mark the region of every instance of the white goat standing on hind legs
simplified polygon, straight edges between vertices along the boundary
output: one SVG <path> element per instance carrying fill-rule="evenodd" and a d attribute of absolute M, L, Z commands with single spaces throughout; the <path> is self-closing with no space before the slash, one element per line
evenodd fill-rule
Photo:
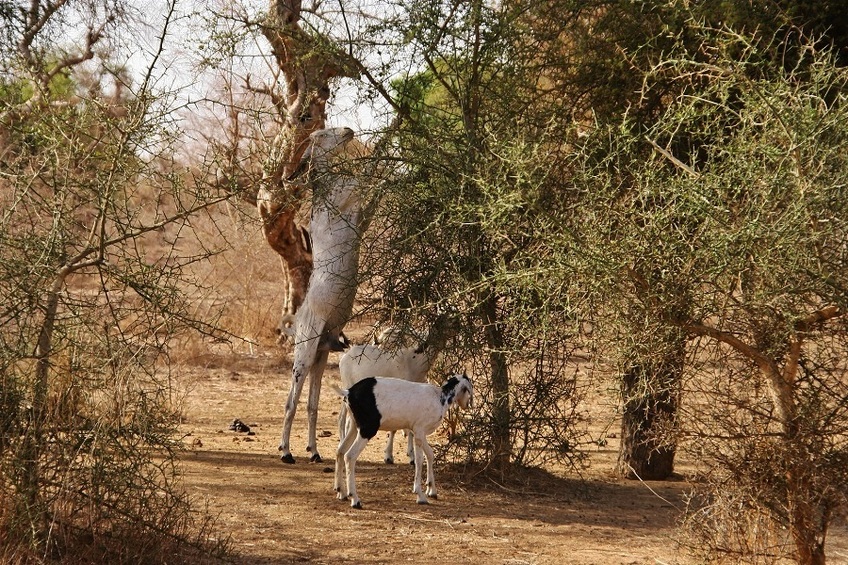
<path fill-rule="evenodd" d="M 296 315 L 294 326 L 295 344 L 291 388 L 286 402 L 283 430 L 279 448 L 283 462 L 294 463 L 289 444 L 293 421 L 306 376 L 309 375 L 310 385 L 307 407 L 308 417 L 308 440 L 307 449 L 311 454 L 311 462 L 321 462 L 316 440 L 317 415 L 322 377 L 330 349 L 337 350 L 341 347 L 339 337 L 343 327 L 350 317 L 357 286 L 357 276 L 361 235 L 367 224 L 368 214 L 364 211 L 358 181 L 350 170 L 333 170 L 342 157 L 362 156 L 362 145 L 354 139 L 354 132 L 348 128 L 330 128 L 314 132 L 310 137 L 311 144 L 293 178 L 303 171 L 308 171 L 308 178 L 313 191 L 311 222 L 311 234 L 313 254 L 313 269 L 305 298 Z"/>

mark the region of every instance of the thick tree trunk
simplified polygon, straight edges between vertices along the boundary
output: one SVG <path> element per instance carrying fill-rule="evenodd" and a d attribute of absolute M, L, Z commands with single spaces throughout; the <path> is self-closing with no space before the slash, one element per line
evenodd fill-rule
<path fill-rule="evenodd" d="M 799 565 L 825 565 L 824 541 L 828 520 L 816 520 L 817 511 L 805 496 L 809 491 L 805 486 L 806 474 L 801 470 L 800 477 L 793 473 L 789 473 L 789 501 L 790 509 L 789 513 L 790 523 L 789 529 L 795 543 Z"/>
<path fill-rule="evenodd" d="M 683 363 L 683 352 L 675 351 L 660 363 L 633 364 L 625 371 L 622 381 L 623 404 L 620 446 L 617 471 L 622 476 L 633 479 L 652 480 L 664 480 L 673 474 L 677 443 L 667 434 L 674 429 L 677 416 L 680 380 Z"/>
<path fill-rule="evenodd" d="M 295 219 L 300 205 L 291 198 L 289 203 L 274 203 L 274 197 L 263 188 L 258 194 L 257 205 L 263 224 L 263 232 L 270 247 L 280 255 L 286 290 L 278 332 L 282 339 L 287 333 L 288 329 L 293 323 L 295 313 L 304 299 L 312 269 L 312 257 L 309 231 L 298 225 Z M 296 198 L 300 194 L 289 188 Z"/>
<path fill-rule="evenodd" d="M 308 137 L 312 132 L 325 127 L 327 101 L 330 95 L 329 80 L 334 77 L 351 75 L 350 70 L 339 62 L 337 54 L 321 49 L 300 26 L 301 4 L 300 0 L 270 0 L 268 15 L 262 27 L 263 33 L 271 45 L 273 54 L 285 78 L 286 90 L 278 105 L 283 118 L 282 132 L 276 137 L 272 161 L 266 168 L 266 175 L 256 201 L 263 221 L 263 232 L 270 246 L 281 256 L 288 288 L 281 325 L 282 331 L 290 323 L 305 296 L 312 267 L 311 245 L 306 230 L 295 223 L 302 196 L 302 187 L 288 181 L 307 147 Z"/>

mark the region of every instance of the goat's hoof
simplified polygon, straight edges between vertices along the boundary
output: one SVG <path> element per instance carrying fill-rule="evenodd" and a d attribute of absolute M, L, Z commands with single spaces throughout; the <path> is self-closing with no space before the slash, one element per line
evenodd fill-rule
<path fill-rule="evenodd" d="M 419 500 L 418 499 L 417 504 L 422 505 L 427 505 L 430 503 L 426 500 Z"/>
<path fill-rule="evenodd" d="M 356 509 L 362 509 L 362 507 L 361 502 L 351 503 L 351 508 Z"/>
<path fill-rule="evenodd" d="M 394 462 L 393 458 L 385 458 L 384 460 L 385 464 L 389 464 L 390 465 L 394 464 Z"/>
<path fill-rule="evenodd" d="M 428 494 L 428 497 L 431 499 L 436 500 L 438 499 L 438 495 L 435 493 L 431 494 Z"/>
<path fill-rule="evenodd" d="M 289 453 L 282 456 L 281 457 L 281 461 L 287 464 L 294 464 L 295 460 L 291 453 Z"/>
<path fill-rule="evenodd" d="M 324 461 L 318 453 L 316 453 L 311 456 L 310 461 L 310 462 L 315 463 L 321 463 Z"/>

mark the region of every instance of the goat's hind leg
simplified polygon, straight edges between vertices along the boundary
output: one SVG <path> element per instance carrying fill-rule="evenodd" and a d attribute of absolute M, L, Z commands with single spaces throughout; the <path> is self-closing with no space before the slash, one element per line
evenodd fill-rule
<path fill-rule="evenodd" d="M 282 435 L 278 449 L 282 452 L 281 460 L 286 463 L 291 464 L 296 463 L 290 451 L 290 436 L 294 418 L 304 383 L 304 379 L 293 371 L 291 386 L 285 406 L 285 411 Z"/>
<path fill-rule="evenodd" d="M 351 425 L 344 435 L 343 434 L 336 452 L 336 457 L 334 481 L 334 489 L 337 493 L 338 500 L 346 500 L 350 494 L 347 489 L 345 455 L 352 445 L 358 433 L 356 427 Z"/>
<path fill-rule="evenodd" d="M 322 459 L 317 449 L 317 422 L 322 378 L 327 362 L 329 352 L 325 350 L 318 350 L 316 358 L 310 370 L 310 386 L 307 406 L 308 422 L 308 438 L 307 451 L 312 454 L 310 460 L 312 462 L 322 462 Z"/>
<path fill-rule="evenodd" d="M 394 464 L 393 453 L 393 449 L 395 432 L 393 431 L 388 432 L 388 436 L 386 448 L 384 454 L 384 462 L 387 464 Z"/>
<path fill-rule="evenodd" d="M 285 406 L 284 424 L 279 449 L 282 453 L 281 460 L 292 465 L 295 461 L 290 451 L 290 435 L 297 407 L 306 378 L 310 373 L 316 359 L 318 339 L 302 339 L 305 334 L 301 323 L 297 333 L 295 347 L 291 386 Z"/>
<path fill-rule="evenodd" d="M 389 434 L 386 448 L 384 456 L 384 462 L 387 464 L 393 464 L 394 462 L 393 455 L 395 432 L 391 431 Z M 414 452 L 413 437 L 410 430 L 404 430 L 404 434 L 407 439 L 407 455 L 409 464 L 414 466 Z"/>
<path fill-rule="evenodd" d="M 414 465 L 414 437 L 411 430 L 405 430 L 404 433 L 407 438 L 407 454 L 408 460 L 410 465 Z"/>

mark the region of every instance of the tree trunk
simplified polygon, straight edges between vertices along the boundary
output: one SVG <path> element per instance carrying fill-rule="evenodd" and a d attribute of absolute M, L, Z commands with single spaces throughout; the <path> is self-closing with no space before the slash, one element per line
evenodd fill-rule
<path fill-rule="evenodd" d="M 799 565 L 825 565 L 824 531 L 820 531 L 818 526 L 821 522 L 815 519 L 815 510 L 810 502 L 803 496 L 810 491 L 803 487 L 806 479 L 805 474 L 798 476 L 794 472 L 789 474 L 789 486 L 790 492 L 788 494 L 790 509 L 789 529 L 796 547 Z"/>
<path fill-rule="evenodd" d="M 330 95 L 329 79 L 339 76 L 352 76 L 349 66 L 343 64 L 338 54 L 321 48 L 300 26 L 301 0 L 270 0 L 268 15 L 262 26 L 263 34 L 271 44 L 273 54 L 285 78 L 286 92 L 278 107 L 283 115 L 282 130 L 275 140 L 272 162 L 267 164 L 266 175 L 256 201 L 263 221 L 263 232 L 270 246 L 281 256 L 288 285 L 281 328 L 290 323 L 305 296 L 312 267 L 311 247 L 307 231 L 295 222 L 301 202 L 303 187 L 288 181 L 307 147 L 309 134 L 325 127 L 327 101 Z"/>
<path fill-rule="evenodd" d="M 807 457 L 800 457 L 786 474 L 786 493 L 789 518 L 789 531 L 796 546 L 799 565 L 825 565 L 824 539 L 830 519 L 816 519 L 820 512 L 829 513 L 826 507 L 817 506 L 811 499 L 811 495 L 814 490 L 809 482 L 811 470 L 806 468 L 808 461 Z M 803 432 L 797 421 L 796 383 L 803 344 L 801 336 L 790 340 L 782 371 L 778 370 L 776 362 L 764 367 L 764 373 L 771 390 L 776 415 L 780 422 L 783 434 L 782 440 L 790 453 L 798 452 L 803 453 L 804 439 L 800 436 Z"/>
<path fill-rule="evenodd" d="M 509 382 L 507 360 L 504 351 L 504 343 L 503 334 L 497 310 L 497 296 L 490 295 L 484 299 L 481 308 L 481 315 L 485 330 L 486 344 L 489 350 L 491 369 L 491 382 L 493 397 L 492 417 L 493 425 L 492 435 L 493 447 L 491 463 L 495 469 L 503 473 L 507 472 L 511 458 Z"/>
<path fill-rule="evenodd" d="M 295 219 L 300 205 L 291 199 L 288 203 L 274 203 L 274 197 L 262 188 L 257 198 L 257 205 L 263 224 L 263 232 L 270 247 L 280 255 L 286 290 L 278 332 L 282 338 L 287 334 L 287 330 L 293 323 L 295 313 L 304 299 L 312 269 L 312 257 L 309 231 L 297 224 Z M 298 197 L 300 193 L 295 193 L 293 189 L 288 189 Z"/>
<path fill-rule="evenodd" d="M 621 441 L 617 469 L 618 474 L 631 479 L 654 480 L 664 480 L 673 474 L 676 451 L 676 441 L 667 433 L 673 431 L 676 422 L 679 399 L 679 390 L 683 361 L 682 351 L 674 351 L 659 363 L 632 364 L 624 373 L 622 383 L 623 408 L 622 412 Z"/>
<path fill-rule="evenodd" d="M 59 293 L 64 286 L 64 272 L 54 281 L 45 306 L 45 312 L 35 352 L 35 368 L 33 393 L 29 418 L 18 459 L 21 463 L 21 472 L 19 480 L 19 489 L 23 496 L 23 502 L 26 506 L 26 511 L 20 514 L 29 517 L 28 531 L 38 538 L 49 531 L 48 510 L 45 506 L 42 499 L 41 459 L 44 446 L 47 440 L 45 429 L 49 383 L 49 375 L 55 322 L 58 310 Z M 43 539 L 33 539 L 34 543 L 40 544 Z"/>

